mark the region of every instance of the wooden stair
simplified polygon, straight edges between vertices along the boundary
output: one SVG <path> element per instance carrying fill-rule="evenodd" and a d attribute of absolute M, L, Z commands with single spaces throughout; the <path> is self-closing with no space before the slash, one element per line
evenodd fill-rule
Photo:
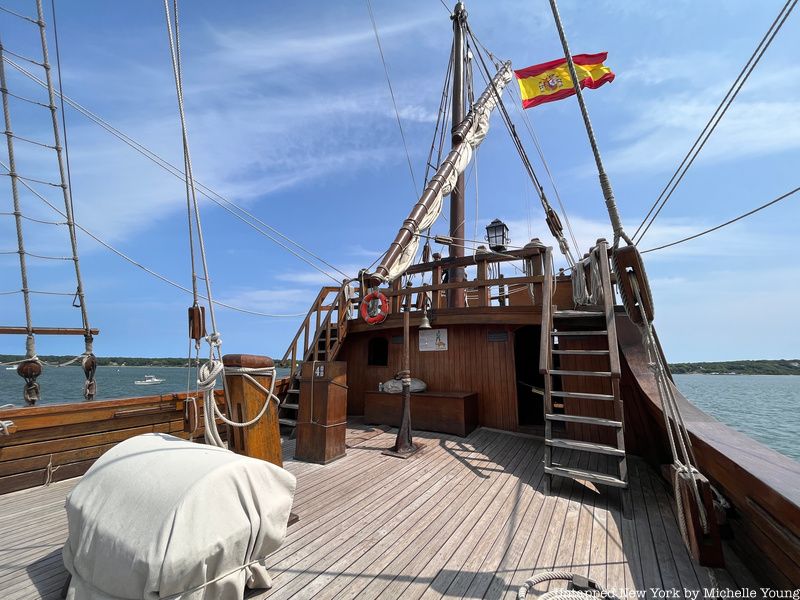
<path fill-rule="evenodd" d="M 628 516 L 628 480 L 625 447 L 623 409 L 619 384 L 620 370 L 615 323 L 613 290 L 611 283 L 607 244 L 601 241 L 593 250 L 599 257 L 603 294 L 602 305 L 581 307 L 574 310 L 557 310 L 555 306 L 543 312 L 542 347 L 543 356 L 540 367 L 545 379 L 544 401 L 545 417 L 545 436 L 544 467 L 548 494 L 554 477 L 586 481 L 623 490 L 623 512 Z M 590 453 L 603 456 L 604 460 L 596 462 L 612 465 L 611 472 L 579 468 L 553 461 L 554 449 L 568 450 L 567 455 Z"/>
<path fill-rule="evenodd" d="M 315 361 L 334 362 L 346 336 L 349 311 L 349 302 L 343 288 L 327 286 L 322 288 L 282 359 L 280 364 L 287 365 L 292 369 L 290 385 L 279 397 L 279 422 L 284 436 L 293 437 L 297 425 L 300 405 L 300 367 L 302 362 Z M 335 293 L 335 298 L 331 301 L 330 296 Z"/>

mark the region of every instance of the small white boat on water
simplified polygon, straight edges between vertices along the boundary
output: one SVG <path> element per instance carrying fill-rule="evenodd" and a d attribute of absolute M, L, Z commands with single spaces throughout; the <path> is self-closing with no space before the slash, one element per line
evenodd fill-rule
<path fill-rule="evenodd" d="M 9 366 L 5 367 L 5 370 L 16 370 L 17 367 L 15 366 Z"/>
<path fill-rule="evenodd" d="M 163 378 L 159 378 L 153 375 L 145 375 L 143 380 L 135 380 L 134 383 L 136 385 L 153 385 L 162 383 L 165 381 Z"/>

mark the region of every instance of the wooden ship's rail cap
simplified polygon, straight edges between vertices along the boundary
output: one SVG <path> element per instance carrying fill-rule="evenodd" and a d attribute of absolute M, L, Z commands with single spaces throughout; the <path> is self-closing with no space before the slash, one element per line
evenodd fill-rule
<path fill-rule="evenodd" d="M 30 332 L 35 335 L 86 335 L 87 330 L 83 328 L 67 328 L 45 327 L 33 327 Z M 27 327 L 23 326 L 0 326 L 0 334 L 21 335 L 25 335 L 29 333 Z M 90 335 L 98 335 L 101 330 L 94 328 L 89 330 Z"/>
<path fill-rule="evenodd" d="M 250 368 L 269 368 L 274 366 L 274 362 L 272 358 L 266 356 L 247 354 L 227 354 L 222 357 L 223 365 L 227 367 Z"/>

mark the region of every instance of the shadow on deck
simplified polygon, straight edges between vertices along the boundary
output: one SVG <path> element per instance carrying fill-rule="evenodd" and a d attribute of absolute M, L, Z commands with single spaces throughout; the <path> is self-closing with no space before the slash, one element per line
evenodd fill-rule
<path fill-rule="evenodd" d="M 388 598 L 452 597 L 469 598 L 514 598 L 519 585 L 534 573 L 544 570 L 567 570 L 589 576 L 619 595 L 631 590 L 693 590 L 713 587 L 707 571 L 692 562 L 679 535 L 669 490 L 653 470 L 637 459 L 629 461 L 633 519 L 622 519 L 619 491 L 556 478 L 551 496 L 543 495 L 542 440 L 480 428 L 466 438 L 423 433 L 414 435 L 424 450 L 406 461 L 380 454 L 393 443 L 394 433 L 353 425 L 348 430 L 348 456 L 325 467 L 286 459 L 286 466 L 298 479 L 294 509 L 301 521 L 291 526 L 283 546 L 266 560 L 275 585 L 271 591 L 252 591 L 247 598 L 331 597 Z M 66 577 L 60 550 L 67 533 L 63 501 L 78 479 L 0 497 L 0 588 L 4 599 L 59 598 Z M 756 582 L 733 554 L 726 551 L 729 569 L 716 571 L 721 588 L 756 588 Z M 604 457 L 563 453 L 561 461 L 595 470 L 605 470 Z M 294 441 L 284 442 L 284 456 L 293 456 Z"/>

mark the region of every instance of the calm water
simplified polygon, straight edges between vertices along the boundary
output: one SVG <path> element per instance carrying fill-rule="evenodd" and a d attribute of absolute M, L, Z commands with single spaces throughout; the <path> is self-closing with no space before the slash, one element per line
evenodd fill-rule
<path fill-rule="evenodd" d="M 717 419 L 800 462 L 800 376 L 675 375 L 676 383 L 682 392 L 700 408 Z M 187 387 L 187 376 L 194 375 L 186 368 L 119 367 L 98 367 L 98 399 L 111 399 L 185 391 Z M 83 371 L 78 367 L 46 368 L 40 379 L 42 394 L 40 405 L 82 401 Z M 0 404 L 10 402 L 21 406 L 23 380 L 15 372 L 1 368 L 0 373 Z M 144 379 L 144 375 L 154 375 L 165 382 L 154 385 L 135 385 L 134 381 Z M 279 369 L 281 375 L 289 370 Z"/>
<path fill-rule="evenodd" d="M 800 376 L 782 375 L 760 375 L 756 376 L 738 375 L 674 375 L 676 384 L 683 394 L 702 410 L 735 429 L 788 456 L 800 461 Z"/>
<path fill-rule="evenodd" d="M 97 386 L 97 399 L 111 399 L 162 394 L 187 391 L 187 377 L 194 387 L 194 370 L 189 368 L 149 367 L 99 367 L 96 374 Z M 83 401 L 83 391 L 84 375 L 81 367 L 68 367 L 60 368 L 46 367 L 39 380 L 42 397 L 38 405 Z M 11 403 L 22 406 L 22 391 L 25 382 L 17 375 L 15 370 L 7 370 L 3 366 L 0 372 L 0 404 Z M 135 381 L 144 379 L 145 375 L 153 375 L 160 379 L 164 379 L 163 383 L 152 385 L 135 385 Z M 289 369 L 279 369 L 277 374 L 282 375 Z"/>

